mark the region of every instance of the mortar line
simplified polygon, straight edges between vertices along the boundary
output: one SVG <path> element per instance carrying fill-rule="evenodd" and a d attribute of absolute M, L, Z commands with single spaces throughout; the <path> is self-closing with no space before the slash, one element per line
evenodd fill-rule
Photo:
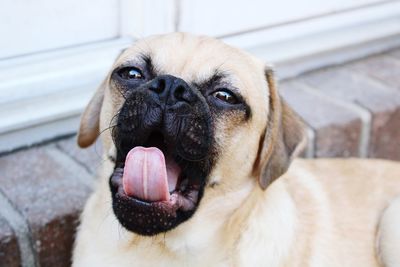
<path fill-rule="evenodd" d="M 13 230 L 17 238 L 18 243 L 18 247 L 20 251 L 20 258 L 22 267 L 34 267 L 38 266 L 37 256 L 34 249 L 33 244 L 31 233 L 28 223 L 23 216 L 7 197 L 0 188 L 0 200 L 1 214 L 8 222 L 10 226 Z"/>
<path fill-rule="evenodd" d="M 313 129 L 307 122 L 306 124 L 306 133 L 308 140 L 305 157 L 308 158 L 314 158 L 315 156 L 315 149 L 316 145 L 315 140 L 316 138 L 315 129 Z"/>
<path fill-rule="evenodd" d="M 85 169 L 88 174 L 92 175 L 92 173 L 90 169 L 83 163 L 77 159 L 72 156 L 68 154 L 67 150 L 63 148 L 59 143 L 55 144 L 56 149 L 70 158 L 77 164 L 81 167 Z"/>
<path fill-rule="evenodd" d="M 85 167 L 84 167 L 74 159 L 67 154 L 56 146 L 52 148 L 47 150 L 47 153 L 51 156 L 53 160 L 57 161 L 60 165 L 69 167 L 68 168 L 68 170 L 78 176 L 79 176 L 80 181 L 81 181 L 90 188 L 94 187 L 93 186 L 94 180 L 94 175 L 88 171 L 89 170 Z"/>
<path fill-rule="evenodd" d="M 343 107 L 349 108 L 350 109 L 358 114 L 361 120 L 362 125 L 361 126 L 361 135 L 359 140 L 358 153 L 360 157 L 364 158 L 368 157 L 369 150 L 370 144 L 371 126 L 372 122 L 372 115 L 370 111 L 354 102 L 342 100 L 338 98 L 333 96 L 329 96 L 319 91 L 318 88 L 309 85 L 305 83 L 300 83 L 303 89 L 308 92 L 318 96 L 326 99 L 331 102 Z"/>

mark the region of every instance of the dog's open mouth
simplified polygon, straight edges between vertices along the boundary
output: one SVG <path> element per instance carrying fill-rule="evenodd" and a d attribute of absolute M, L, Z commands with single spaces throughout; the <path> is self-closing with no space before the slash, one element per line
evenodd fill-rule
<path fill-rule="evenodd" d="M 197 207 L 204 184 L 204 180 L 196 176 L 190 169 L 190 163 L 175 154 L 174 146 L 168 145 L 161 132 L 153 131 L 143 144 L 130 147 L 125 142 L 124 148 L 117 157 L 116 165 L 110 180 L 110 184 L 113 195 L 113 205 L 114 211 L 122 225 L 129 230 L 145 235 L 152 235 L 169 230 L 192 215 Z"/>

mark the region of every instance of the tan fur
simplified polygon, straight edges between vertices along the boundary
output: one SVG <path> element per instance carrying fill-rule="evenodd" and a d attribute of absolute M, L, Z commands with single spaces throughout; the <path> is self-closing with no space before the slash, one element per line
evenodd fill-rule
<path fill-rule="evenodd" d="M 101 109 L 104 98 L 104 89 L 106 85 L 107 80 L 104 80 L 96 92 L 83 114 L 81 119 L 81 123 L 78 136 L 78 143 L 80 147 L 87 147 L 94 143 L 98 136 L 99 132 L 99 122 Z"/>
<path fill-rule="evenodd" d="M 200 81 L 206 79 L 217 69 L 229 73 L 229 80 L 241 93 L 252 109 L 252 117 L 244 122 L 239 115 L 231 114 L 218 119 L 215 135 L 218 145 L 224 149 L 211 173 L 203 198 L 194 216 L 171 231 L 152 237 L 139 236 L 123 229 L 112 212 L 108 180 L 113 170 L 113 163 L 106 159 L 100 171 L 100 178 L 94 192 L 85 206 L 74 250 L 73 267 L 182 266 L 325 266 L 363 266 L 380 266 L 379 259 L 387 266 L 399 266 L 400 241 L 396 237 L 400 234 L 399 200 L 395 201 L 396 196 L 400 196 L 400 163 L 380 160 L 340 159 L 294 160 L 287 172 L 276 180 L 283 173 L 304 142 L 304 137 L 299 120 L 279 98 L 270 72 L 266 71 L 262 62 L 239 50 L 207 37 L 197 37 L 187 34 L 177 33 L 161 36 L 155 36 L 138 42 L 119 57 L 113 67 L 127 61 L 134 62 L 139 53 L 150 53 L 156 68 L 160 71 L 180 77 L 188 81 Z M 92 100 L 82 119 L 79 143 L 83 146 L 90 145 L 101 130 L 106 129 L 113 123 L 112 119 L 123 103 L 123 99 L 107 79 L 96 95 L 104 97 L 104 101 Z M 115 153 L 109 130 L 101 134 L 104 148 L 104 158 Z M 94 119 L 99 116 L 98 129 Z"/>

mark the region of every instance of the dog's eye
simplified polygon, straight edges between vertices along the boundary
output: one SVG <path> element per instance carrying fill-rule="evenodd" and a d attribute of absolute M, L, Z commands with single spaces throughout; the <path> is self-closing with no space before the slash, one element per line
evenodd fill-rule
<path fill-rule="evenodd" d="M 136 69 L 138 68 L 130 67 L 126 67 L 121 69 L 118 71 L 118 74 L 121 78 L 129 80 L 134 80 L 143 79 L 144 77 L 140 70 Z"/>
<path fill-rule="evenodd" d="M 228 90 L 226 89 L 221 90 L 216 91 L 211 95 L 214 95 L 212 96 L 224 102 L 231 104 L 237 104 L 238 102 L 238 101 L 234 94 Z"/>

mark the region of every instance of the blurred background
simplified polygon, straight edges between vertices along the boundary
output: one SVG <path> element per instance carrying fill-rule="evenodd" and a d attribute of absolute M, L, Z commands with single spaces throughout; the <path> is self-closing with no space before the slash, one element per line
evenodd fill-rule
<path fill-rule="evenodd" d="M 154 34 L 181 31 L 214 36 L 254 54 L 266 62 L 275 66 L 280 92 L 285 99 L 305 120 L 310 141 L 303 157 L 368 157 L 400 160 L 400 0 L 278 0 L 263 0 L 240 1 L 232 0 L 34 0 L 0 0 L 0 156 L 0 259 L 0 267 L 29 266 L 69 266 L 72 245 L 78 217 L 84 203 L 91 190 L 96 170 L 101 163 L 101 148 L 97 145 L 85 150 L 77 149 L 74 135 L 78 128 L 80 114 L 120 51 L 142 37 Z"/>
<path fill-rule="evenodd" d="M 400 1 L 376 0 L 339 0 L 331 1 L 309 0 L 298 1 L 288 0 L 273 1 L 265 0 L 254 0 L 250 2 L 223 0 L 85 0 L 35 0 L 1 0 L 0 17 L 0 151 L 10 150 L 76 131 L 79 115 L 94 90 L 121 49 L 132 43 L 135 39 L 153 34 L 180 31 L 209 35 L 221 38 L 228 43 L 245 49 L 277 67 L 279 78 L 288 78 L 310 70 L 344 62 L 400 46 Z"/>

